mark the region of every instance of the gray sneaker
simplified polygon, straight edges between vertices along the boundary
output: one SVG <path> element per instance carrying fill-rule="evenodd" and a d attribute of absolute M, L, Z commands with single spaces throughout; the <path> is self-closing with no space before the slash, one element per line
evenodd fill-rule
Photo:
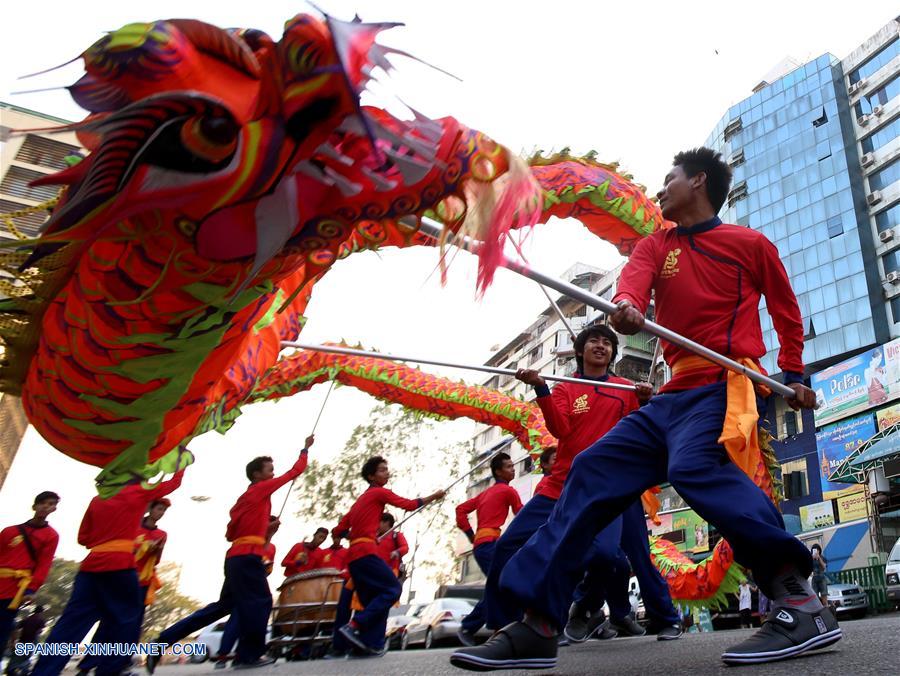
<path fill-rule="evenodd" d="M 813 612 L 807 612 L 787 607 L 777 607 L 770 612 L 765 625 L 748 639 L 728 649 L 721 657 L 726 664 L 749 664 L 770 662 L 794 657 L 808 651 L 824 648 L 842 639 L 842 632 L 833 614 L 826 608 Z"/>
<path fill-rule="evenodd" d="M 619 635 L 632 636 L 643 636 L 646 634 L 646 630 L 639 624 L 634 619 L 633 615 L 630 614 L 620 619 L 611 619 L 610 624 L 611 628 L 615 630 Z"/>

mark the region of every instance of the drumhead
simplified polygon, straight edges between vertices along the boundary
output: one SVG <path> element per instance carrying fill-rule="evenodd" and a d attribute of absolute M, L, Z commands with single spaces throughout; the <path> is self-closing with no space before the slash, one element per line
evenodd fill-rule
<path fill-rule="evenodd" d="M 291 584 L 298 581 L 306 580 L 321 577 L 331 577 L 338 576 L 342 573 L 340 570 L 333 568 L 321 568 L 302 572 L 285 579 L 282 586 Z"/>

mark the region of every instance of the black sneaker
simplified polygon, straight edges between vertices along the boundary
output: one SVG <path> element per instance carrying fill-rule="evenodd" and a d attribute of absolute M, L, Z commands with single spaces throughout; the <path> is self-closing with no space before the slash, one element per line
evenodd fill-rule
<path fill-rule="evenodd" d="M 575 643 L 581 643 L 586 641 L 596 632 L 601 632 L 608 631 L 608 624 L 606 616 L 604 612 L 600 610 L 592 614 L 581 609 L 577 604 L 573 604 L 570 609 L 569 619 L 563 633 L 570 642 Z M 613 631 L 612 636 L 617 635 Z"/>
<path fill-rule="evenodd" d="M 228 665 L 228 657 L 215 659 L 214 669 L 218 670 L 226 668 Z"/>
<path fill-rule="evenodd" d="M 630 614 L 620 619 L 611 619 L 610 624 L 611 628 L 615 630 L 619 635 L 634 636 L 644 636 L 647 631 L 636 622 L 633 616 Z"/>
<path fill-rule="evenodd" d="M 450 658 L 451 665 L 473 671 L 487 671 L 505 669 L 555 669 L 558 648 L 556 636 L 550 637 L 542 636 L 522 622 L 513 622 L 496 633 L 483 645 L 455 651 Z"/>
<path fill-rule="evenodd" d="M 811 650 L 820 649 L 833 644 L 842 638 L 842 631 L 832 613 L 825 608 L 811 613 L 788 607 L 779 607 L 771 611 L 764 626 L 748 639 L 727 650 L 721 657 L 726 664 L 746 664 L 770 662 L 790 658 Z"/>
<path fill-rule="evenodd" d="M 151 654 L 146 657 L 145 667 L 150 675 L 154 674 L 155 669 L 160 660 L 160 656 Z"/>
<path fill-rule="evenodd" d="M 475 646 L 477 642 L 475 636 L 471 633 L 462 627 L 461 626 L 457 633 L 457 639 L 461 642 L 463 646 L 470 647 Z"/>
<path fill-rule="evenodd" d="M 683 634 L 683 631 L 679 623 L 661 627 L 656 633 L 657 640 L 660 641 L 676 640 L 681 638 Z"/>
<path fill-rule="evenodd" d="M 371 653 L 372 650 L 362 639 L 359 631 L 350 624 L 348 623 L 339 629 L 340 634 L 349 642 L 360 650 L 367 653 Z"/>
<path fill-rule="evenodd" d="M 269 666 L 276 662 L 276 658 L 269 656 L 262 656 L 255 661 L 247 663 L 234 663 L 233 668 L 237 670 L 252 669 Z"/>

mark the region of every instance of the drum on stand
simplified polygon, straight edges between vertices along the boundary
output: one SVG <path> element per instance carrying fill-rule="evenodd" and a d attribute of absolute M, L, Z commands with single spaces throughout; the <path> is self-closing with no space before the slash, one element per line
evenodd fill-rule
<path fill-rule="evenodd" d="M 273 626 L 273 635 L 311 636 L 322 631 L 331 631 L 335 619 L 337 606 L 343 583 L 339 570 L 332 568 L 324 568 L 306 571 L 287 578 L 281 586 L 278 601 L 274 609 Z"/>

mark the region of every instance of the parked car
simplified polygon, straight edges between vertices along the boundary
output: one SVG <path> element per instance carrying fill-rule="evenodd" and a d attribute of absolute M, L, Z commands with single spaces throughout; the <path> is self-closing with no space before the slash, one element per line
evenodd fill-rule
<path fill-rule="evenodd" d="M 828 584 L 828 603 L 833 606 L 838 617 L 849 615 L 859 617 L 863 617 L 868 613 L 869 607 L 868 597 L 864 590 L 857 584 L 836 583 L 832 584 Z"/>
<path fill-rule="evenodd" d="M 402 638 L 405 633 L 407 627 L 413 620 L 417 619 L 426 606 L 426 604 L 411 604 L 399 606 L 391 609 L 387 622 L 386 629 L 386 644 L 389 649 L 400 649 Z"/>
<path fill-rule="evenodd" d="M 406 649 L 411 646 L 421 644 L 427 649 L 433 647 L 437 642 L 450 640 L 457 641 L 457 634 L 462 620 L 475 607 L 475 601 L 470 598 L 438 598 L 423 608 L 419 616 L 407 625 L 401 639 L 401 649 Z M 487 637 L 491 634 L 490 630 L 483 628 L 475 635 Z"/>
<path fill-rule="evenodd" d="M 887 593 L 888 599 L 900 609 L 900 538 L 895 543 L 889 555 L 885 570 L 885 575 L 887 587 Z"/>
<path fill-rule="evenodd" d="M 202 663 L 216 656 L 218 652 L 225 626 L 229 618 L 225 618 L 202 629 L 194 642 L 205 644 L 207 648 L 205 655 L 193 655 L 189 658 L 191 663 Z M 271 626 L 268 626 L 266 634 L 266 641 L 271 640 Z"/>

